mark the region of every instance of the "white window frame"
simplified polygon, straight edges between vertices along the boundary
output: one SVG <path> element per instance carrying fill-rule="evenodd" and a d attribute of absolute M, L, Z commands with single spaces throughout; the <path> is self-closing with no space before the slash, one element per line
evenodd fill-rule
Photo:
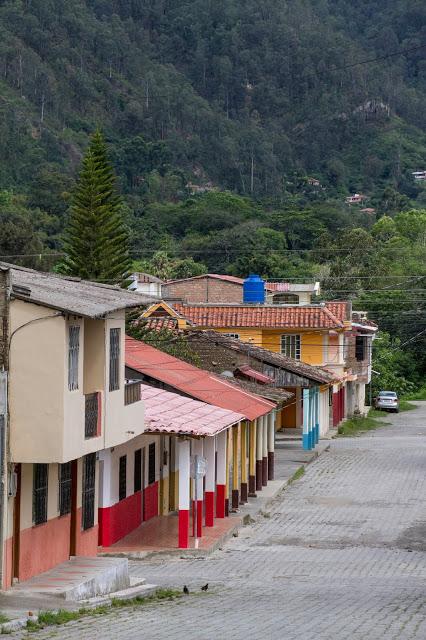
<path fill-rule="evenodd" d="M 68 390 L 73 391 L 78 390 L 79 386 L 79 360 L 80 338 L 80 325 L 70 325 L 68 333 Z"/>
<path fill-rule="evenodd" d="M 280 343 L 281 353 L 286 356 L 299 360 L 301 359 L 301 334 L 282 334 Z"/>

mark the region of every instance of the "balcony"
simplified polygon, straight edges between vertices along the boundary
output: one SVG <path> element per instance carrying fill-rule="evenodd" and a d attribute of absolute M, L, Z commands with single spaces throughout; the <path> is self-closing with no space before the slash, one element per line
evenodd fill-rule
<path fill-rule="evenodd" d="M 100 435 L 100 392 L 90 393 L 85 395 L 85 438 L 92 438 Z"/>
<path fill-rule="evenodd" d="M 129 405 L 137 402 L 141 400 L 141 382 L 138 380 L 126 380 L 124 391 L 124 401 L 125 405 Z"/>

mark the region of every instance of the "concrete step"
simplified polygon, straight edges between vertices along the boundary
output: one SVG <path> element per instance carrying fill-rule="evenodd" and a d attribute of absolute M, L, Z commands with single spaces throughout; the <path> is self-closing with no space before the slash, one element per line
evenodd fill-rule
<path fill-rule="evenodd" d="M 32 578 L 13 587 L 13 591 L 17 594 L 24 593 L 30 595 L 38 594 L 73 601 L 85 600 L 129 588 L 130 584 L 127 558 L 87 557 L 74 557 L 67 561 L 48 571 Z"/>

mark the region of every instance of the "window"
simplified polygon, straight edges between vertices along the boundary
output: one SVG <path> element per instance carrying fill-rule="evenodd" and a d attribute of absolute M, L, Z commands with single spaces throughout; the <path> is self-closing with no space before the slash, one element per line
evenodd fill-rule
<path fill-rule="evenodd" d="M 119 381 L 120 359 L 120 328 L 114 328 L 110 330 L 110 357 L 109 380 L 109 391 L 119 390 Z"/>
<path fill-rule="evenodd" d="M 357 361 L 362 361 L 366 359 L 366 338 L 363 336 L 356 336 L 355 347 L 355 356 Z"/>
<path fill-rule="evenodd" d="M 127 489 L 126 485 L 127 463 L 127 456 L 125 455 L 120 457 L 119 462 L 119 499 L 120 501 L 126 498 Z"/>
<path fill-rule="evenodd" d="M 283 294 L 278 294 L 273 296 L 273 303 L 276 304 L 299 304 L 299 296 L 295 294 L 281 293 Z"/>
<path fill-rule="evenodd" d="M 41 524 L 47 522 L 47 509 L 48 487 L 48 464 L 34 464 L 33 489 L 33 521 L 34 525 Z"/>
<path fill-rule="evenodd" d="M 156 451 L 156 447 L 155 443 L 153 443 L 149 445 L 148 457 L 148 484 L 151 484 L 155 482 L 155 465 Z"/>
<path fill-rule="evenodd" d="M 79 353 L 79 348 L 80 326 L 70 326 L 69 329 L 68 354 L 68 387 L 70 391 L 78 389 L 78 375 Z"/>
<path fill-rule="evenodd" d="M 134 454 L 134 493 L 140 491 L 142 487 L 142 453 L 141 449 L 137 449 Z"/>
<path fill-rule="evenodd" d="M 85 456 L 83 460 L 83 476 L 82 499 L 82 527 L 84 531 L 94 526 L 95 502 L 95 488 L 96 466 L 96 453 L 92 453 Z"/>
<path fill-rule="evenodd" d="M 241 336 L 237 333 L 224 333 L 221 335 L 235 339 L 239 339 L 240 337 Z"/>
<path fill-rule="evenodd" d="M 293 335 L 287 334 L 281 336 L 281 352 L 282 354 L 295 359 L 300 359 L 301 355 L 301 340 L 300 335 Z"/>
<path fill-rule="evenodd" d="M 59 465 L 59 511 L 61 516 L 65 515 L 71 512 L 71 462 Z"/>

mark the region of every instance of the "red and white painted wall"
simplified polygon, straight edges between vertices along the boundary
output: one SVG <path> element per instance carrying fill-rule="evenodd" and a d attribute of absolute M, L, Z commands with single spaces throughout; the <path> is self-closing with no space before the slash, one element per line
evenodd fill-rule
<path fill-rule="evenodd" d="M 164 464 L 165 458 L 163 454 L 160 460 L 160 437 L 151 435 L 141 435 L 124 444 L 99 452 L 100 476 L 99 503 L 99 546 L 110 546 L 128 534 L 144 522 L 159 514 L 160 484 L 160 472 L 163 479 L 168 477 L 168 465 Z"/>
<path fill-rule="evenodd" d="M 46 509 L 40 523 L 35 524 L 34 499 L 35 465 L 29 464 L 15 465 L 18 486 L 16 496 L 8 499 L 6 522 L 6 533 L 3 554 L 3 588 L 10 587 L 14 578 L 23 581 L 50 569 L 56 565 L 69 559 L 70 555 L 97 555 L 98 527 L 96 508 L 91 526 L 84 530 L 82 524 L 83 469 L 84 457 L 71 464 L 74 481 L 74 488 L 67 507 L 61 511 L 60 500 L 60 464 L 48 464 L 45 489 Z M 95 461 L 95 505 L 97 502 L 98 466 Z"/>

